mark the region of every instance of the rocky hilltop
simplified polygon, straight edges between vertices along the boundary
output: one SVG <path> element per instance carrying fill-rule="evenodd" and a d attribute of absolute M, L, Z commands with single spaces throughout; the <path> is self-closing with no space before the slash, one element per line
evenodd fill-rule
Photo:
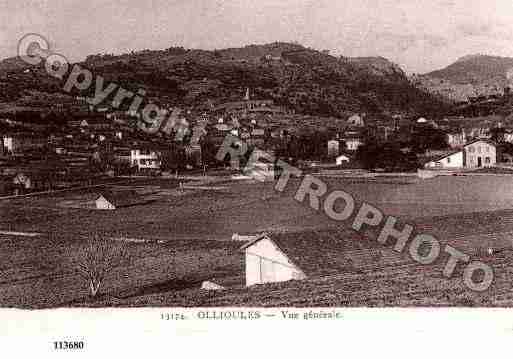
<path fill-rule="evenodd" d="M 430 92 L 457 101 L 464 101 L 471 97 L 487 96 L 494 95 L 503 95 L 505 87 L 513 87 L 513 58 L 484 55 L 476 54 L 478 55 L 468 55 L 459 59 L 454 63 L 441 70 L 434 71 L 424 75 L 413 77 L 413 83 Z"/>

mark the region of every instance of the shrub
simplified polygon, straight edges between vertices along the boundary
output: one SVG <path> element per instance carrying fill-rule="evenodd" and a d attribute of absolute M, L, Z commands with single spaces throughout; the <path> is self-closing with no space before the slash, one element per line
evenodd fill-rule
<path fill-rule="evenodd" d="M 96 297 L 108 273 L 120 266 L 128 264 L 130 261 L 129 253 L 124 245 L 105 238 L 95 234 L 87 242 L 77 253 L 76 261 L 76 265 L 82 277 L 88 282 L 90 295 Z"/>

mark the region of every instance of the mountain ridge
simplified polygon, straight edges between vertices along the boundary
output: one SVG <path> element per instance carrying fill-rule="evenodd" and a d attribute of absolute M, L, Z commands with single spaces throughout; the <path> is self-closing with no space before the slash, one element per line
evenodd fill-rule
<path fill-rule="evenodd" d="M 367 57 L 353 58 L 332 56 L 327 52 L 308 48 L 296 43 L 275 42 L 266 44 L 214 50 L 189 49 L 174 47 L 162 50 L 145 50 L 118 55 L 106 54 L 89 55 L 80 65 L 129 90 L 145 89 L 149 97 L 161 98 L 173 105 L 203 105 L 206 101 L 221 102 L 240 98 L 247 87 L 251 88 L 257 97 L 271 99 L 300 113 L 333 116 L 344 116 L 349 113 L 362 112 L 381 114 L 402 113 L 406 114 L 439 110 L 441 101 L 415 88 L 399 66 L 382 57 Z M 19 68 L 15 60 L 0 61 L 0 71 L 13 72 L 21 81 L 11 86 L 11 99 L 16 98 L 16 93 L 33 88 L 47 92 L 58 92 L 59 82 L 46 78 L 42 65 L 36 70 L 29 66 Z M 24 77 L 23 70 L 27 68 L 34 69 Z"/>
<path fill-rule="evenodd" d="M 442 69 L 437 70 L 418 76 L 414 79 L 418 86 L 434 94 L 441 95 L 456 101 L 464 101 L 471 97 L 489 96 L 494 95 L 503 96 L 505 87 L 513 87 L 513 57 L 506 57 L 478 54 L 474 54 L 461 57 L 453 63 Z"/>

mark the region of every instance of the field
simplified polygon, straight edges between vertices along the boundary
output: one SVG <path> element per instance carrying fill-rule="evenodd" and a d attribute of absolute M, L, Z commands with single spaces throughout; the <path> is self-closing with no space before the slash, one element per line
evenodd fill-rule
<path fill-rule="evenodd" d="M 242 244 L 230 240 L 233 233 L 251 233 L 276 230 L 299 231 L 341 226 L 323 215 L 294 200 L 293 196 L 300 182 L 293 180 L 283 194 L 274 191 L 272 183 L 219 180 L 208 190 L 203 186 L 195 189 L 193 180 L 184 192 L 176 191 L 176 180 L 156 179 L 137 179 L 120 187 L 145 193 L 155 199 L 151 203 L 109 211 L 73 208 L 61 204 L 93 197 L 95 192 L 68 192 L 57 195 L 15 199 L 0 201 L 0 230 L 40 234 L 35 237 L 0 235 L 0 305 L 30 308 L 89 305 L 94 306 L 175 305 L 179 306 L 240 305 L 380 305 L 459 305 L 463 303 L 489 305 L 512 305 L 507 280 L 511 270 L 508 255 L 491 259 L 496 266 L 497 285 L 486 295 L 477 296 L 464 290 L 460 277 L 450 280 L 442 279 L 436 266 L 425 268 L 401 261 L 394 265 L 378 266 L 366 272 L 343 273 L 327 278 L 314 278 L 303 282 L 243 288 L 243 257 L 237 248 Z M 483 245 L 481 235 L 513 232 L 513 195 L 513 176 L 467 176 L 463 177 L 442 177 L 423 181 L 412 177 L 361 179 L 324 178 L 331 189 L 343 189 L 362 201 L 375 205 L 389 215 L 395 215 L 447 241 L 454 241 L 463 236 L 469 240 L 460 242 L 468 251 Z M 92 301 L 87 292 L 87 284 L 79 275 L 71 260 L 91 234 L 92 227 L 97 232 L 126 246 L 131 259 L 129 264 L 116 268 L 109 275 L 99 297 Z M 205 279 L 231 284 L 233 288 L 214 293 L 198 289 Z M 509 247 L 508 239 L 501 236 L 500 248 Z M 488 237 L 488 243 L 496 237 Z"/>

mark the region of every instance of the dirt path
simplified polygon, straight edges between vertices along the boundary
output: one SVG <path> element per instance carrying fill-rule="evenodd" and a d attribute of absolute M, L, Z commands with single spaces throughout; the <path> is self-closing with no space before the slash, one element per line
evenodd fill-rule
<path fill-rule="evenodd" d="M 26 232 L 8 231 L 0 231 L 0 235 L 14 236 L 21 237 L 34 237 L 41 236 L 41 234 L 36 232 Z"/>
<path fill-rule="evenodd" d="M 64 189 L 48 191 L 36 192 L 20 195 L 13 195 L 0 197 L 0 200 L 15 199 L 20 198 L 33 197 L 41 195 L 45 195 L 59 193 L 63 193 L 63 192 L 79 190 L 100 187 L 111 185 L 115 185 L 128 182 L 126 181 L 128 180 L 122 180 L 124 181 L 105 183 L 80 187 L 72 187 Z"/>

